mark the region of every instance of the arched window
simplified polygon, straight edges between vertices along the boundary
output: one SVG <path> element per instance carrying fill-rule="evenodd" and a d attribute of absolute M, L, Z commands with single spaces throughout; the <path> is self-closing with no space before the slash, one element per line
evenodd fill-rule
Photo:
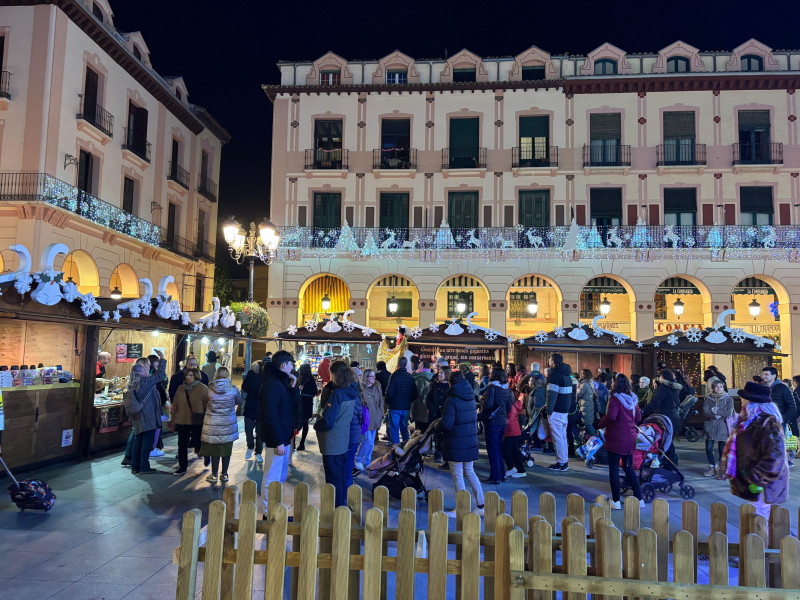
<path fill-rule="evenodd" d="M 667 59 L 667 73 L 681 73 L 690 72 L 690 62 L 688 58 L 684 57 L 671 57 Z"/>
<path fill-rule="evenodd" d="M 763 71 L 763 58 L 756 55 L 749 54 L 741 56 L 741 71 Z"/>
<path fill-rule="evenodd" d="M 594 75 L 608 75 L 617 74 L 617 61 L 610 59 L 599 59 L 594 62 Z"/>

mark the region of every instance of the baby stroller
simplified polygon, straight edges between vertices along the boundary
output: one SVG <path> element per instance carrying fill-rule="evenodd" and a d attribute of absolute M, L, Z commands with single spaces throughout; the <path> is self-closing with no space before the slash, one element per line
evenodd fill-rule
<path fill-rule="evenodd" d="M 693 427 L 689 425 L 686 425 L 686 422 L 691 415 L 697 412 L 692 410 L 698 399 L 694 394 L 688 396 L 680 403 L 679 410 L 679 417 L 684 425 L 682 430 L 680 433 L 686 440 L 693 443 L 700 439 L 700 433 Z"/>
<path fill-rule="evenodd" d="M 523 457 L 523 461 L 526 467 L 531 468 L 535 465 L 535 461 L 533 456 L 534 440 L 540 417 L 540 412 L 537 412 L 527 425 L 521 429 L 521 440 L 519 450 Z"/>
<path fill-rule="evenodd" d="M 665 449 L 670 447 L 673 437 L 673 429 L 671 421 L 663 415 L 651 415 L 644 419 L 638 429 L 637 445 L 633 455 L 633 466 L 639 471 L 638 475 L 641 487 L 642 499 L 648 504 L 654 499 L 656 491 L 667 493 L 671 491 L 674 484 L 678 484 L 680 496 L 685 499 L 692 499 L 696 493 L 692 486 L 685 484 L 684 477 L 675 464 L 665 455 Z M 627 482 L 622 475 L 621 480 L 621 493 L 628 491 Z M 664 463 L 669 463 L 671 468 L 665 468 Z"/>
<path fill-rule="evenodd" d="M 373 485 L 373 490 L 379 486 L 385 486 L 389 491 L 391 497 L 400 499 L 404 488 L 411 487 L 416 490 L 418 499 L 427 502 L 428 492 L 420 477 L 424 467 L 423 457 L 430 451 L 433 442 L 435 426 L 439 423 L 438 419 L 431 423 L 425 432 L 416 431 L 403 446 L 398 445 L 382 456 L 373 460 L 368 469 L 369 479 L 379 478 Z"/>

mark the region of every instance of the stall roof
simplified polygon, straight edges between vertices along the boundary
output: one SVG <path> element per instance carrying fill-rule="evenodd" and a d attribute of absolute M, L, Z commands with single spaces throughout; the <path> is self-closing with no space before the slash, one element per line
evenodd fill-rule
<path fill-rule="evenodd" d="M 473 334 L 465 329 L 462 333 L 455 335 L 448 334 L 443 331 L 431 332 L 430 329 L 424 329 L 419 337 L 408 336 L 408 343 L 418 345 L 432 345 L 440 347 L 477 347 L 495 349 L 506 349 L 509 343 L 508 338 L 499 334 L 492 335 L 495 339 L 491 340 L 486 337 L 486 332 L 482 330 L 476 330 Z"/>
<path fill-rule="evenodd" d="M 577 328 L 564 328 L 564 335 L 560 337 L 556 336 L 554 332 L 547 332 L 548 339 L 542 342 L 537 341 L 536 335 L 525 338 L 519 342 L 535 350 L 552 351 L 605 353 L 628 354 L 639 354 L 643 352 L 638 343 L 626 338 L 619 343 L 615 342 L 615 336 L 600 332 L 600 336 L 595 335 L 595 330 L 585 325 L 583 329 L 587 335 L 585 339 L 575 339 L 569 335 Z"/>
<path fill-rule="evenodd" d="M 739 355 L 788 356 L 778 352 L 773 344 L 765 343 L 763 347 L 758 347 L 753 339 L 746 338 L 741 342 L 735 342 L 727 335 L 725 340 L 720 343 L 712 343 L 704 339 L 697 342 L 693 342 L 683 335 L 677 337 L 677 343 L 673 345 L 669 343 L 670 335 L 665 335 L 652 338 L 642 342 L 646 350 L 659 350 L 672 353 L 697 353 L 706 354 Z M 654 342 L 658 342 L 659 346 L 655 347 Z"/>
<path fill-rule="evenodd" d="M 288 331 L 280 332 L 275 339 L 286 341 L 338 344 L 346 343 L 351 344 L 371 344 L 380 343 L 383 339 L 381 335 L 371 331 L 368 337 L 364 335 L 364 330 L 356 328 L 349 332 L 343 329 L 337 332 L 332 333 L 324 331 L 321 326 L 310 332 L 304 327 L 297 328 L 296 333 L 292 334 Z"/>

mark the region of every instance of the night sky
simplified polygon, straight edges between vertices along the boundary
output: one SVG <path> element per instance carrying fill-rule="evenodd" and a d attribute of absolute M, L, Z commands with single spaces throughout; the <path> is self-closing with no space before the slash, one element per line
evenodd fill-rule
<path fill-rule="evenodd" d="M 692 2 L 517 2 L 457 3 L 428 0 L 424 2 L 343 2 L 228 0 L 224 2 L 204 0 L 110 0 L 116 27 L 121 31 L 141 31 L 150 50 L 153 66 L 162 76 L 184 76 L 191 102 L 206 107 L 232 135 L 232 141 L 223 149 L 220 188 L 220 221 L 233 212 L 241 222 L 259 220 L 268 214 L 270 166 L 271 105 L 259 86 L 279 83 L 278 60 L 314 60 L 330 49 L 346 59 L 379 59 L 397 48 L 414 58 L 440 58 L 466 47 L 482 57 L 516 55 L 534 44 L 552 54 L 587 54 L 606 40 L 631 53 L 656 51 L 679 39 L 703 50 L 729 50 L 753 37 L 775 49 L 798 48 L 796 3 L 792 1 L 757 2 L 696 0 Z"/>

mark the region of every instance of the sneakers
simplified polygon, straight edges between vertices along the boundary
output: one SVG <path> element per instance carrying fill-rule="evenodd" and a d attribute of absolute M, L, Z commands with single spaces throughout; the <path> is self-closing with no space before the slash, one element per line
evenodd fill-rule
<path fill-rule="evenodd" d="M 211 474 L 205 478 L 207 482 L 216 483 L 218 480 L 218 476 L 215 474 Z"/>
<path fill-rule="evenodd" d="M 614 510 L 619 510 L 623 507 L 621 507 L 621 502 L 619 501 L 610 501 L 609 504 L 610 508 Z"/>
<path fill-rule="evenodd" d="M 515 475 L 517 473 L 517 469 L 515 467 L 505 472 L 505 476 L 507 477 L 511 477 Z"/>
<path fill-rule="evenodd" d="M 525 478 L 528 474 L 524 471 L 516 471 L 516 469 L 514 473 L 510 475 L 510 477 L 515 478 Z"/>
<path fill-rule="evenodd" d="M 263 458 L 261 454 L 257 454 L 256 457 L 256 462 L 259 464 L 263 464 Z"/>
<path fill-rule="evenodd" d="M 443 511 L 446 516 L 447 514 L 448 518 L 456 518 L 456 510 L 454 509 L 450 510 Z"/>
<path fill-rule="evenodd" d="M 359 471 L 364 471 L 365 469 L 363 463 L 356 462 L 355 465 L 355 469 Z"/>
<path fill-rule="evenodd" d="M 185 474 L 186 474 L 187 471 L 185 469 L 183 470 L 178 470 L 174 472 L 173 473 L 174 476 L 181 476 Z"/>
<path fill-rule="evenodd" d="M 296 449 L 296 451 L 305 451 L 305 446 L 302 442 Z"/>
<path fill-rule="evenodd" d="M 646 507 L 646 504 L 644 500 L 642 499 L 640 499 L 639 503 L 640 509 L 642 509 Z"/>
<path fill-rule="evenodd" d="M 221 481 L 225 482 L 229 480 L 229 477 L 227 473 L 223 473 L 220 478 Z"/>
<path fill-rule="evenodd" d="M 484 505 L 477 505 L 476 509 L 473 512 L 481 517 L 484 516 Z"/>
<path fill-rule="evenodd" d="M 164 456 L 166 453 L 162 450 L 155 448 L 157 449 L 152 450 L 149 456 L 152 458 Z"/>
<path fill-rule="evenodd" d="M 252 458 L 253 454 L 253 450 L 252 448 L 248 448 L 246 451 L 245 455 L 245 459 L 248 460 Z"/>
<path fill-rule="evenodd" d="M 709 465 L 709 467 L 703 474 L 704 477 L 715 477 L 717 473 L 717 469 L 716 465 Z"/>
<path fill-rule="evenodd" d="M 129 467 L 131 466 L 131 462 L 130 459 L 124 458 L 123 459 L 121 462 L 121 466 L 124 467 Z"/>
<path fill-rule="evenodd" d="M 567 463 L 552 463 L 547 469 L 553 472 L 565 472 L 569 470 L 569 467 Z"/>

